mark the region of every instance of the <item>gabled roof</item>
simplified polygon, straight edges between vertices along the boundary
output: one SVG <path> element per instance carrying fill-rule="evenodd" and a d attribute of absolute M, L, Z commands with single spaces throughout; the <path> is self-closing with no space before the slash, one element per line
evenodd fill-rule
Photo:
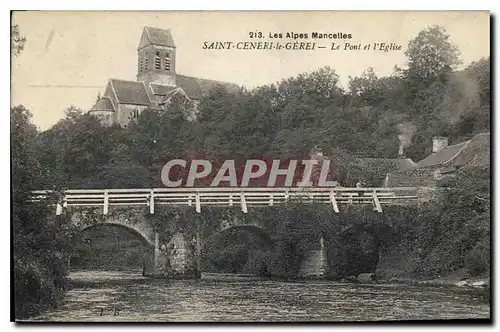
<path fill-rule="evenodd" d="M 141 48 L 147 45 L 152 44 L 156 45 L 165 46 L 176 47 L 172 36 L 170 30 L 166 29 L 162 29 L 150 27 L 144 27 L 143 31 L 138 48 Z"/>
<path fill-rule="evenodd" d="M 442 149 L 439 151 L 431 154 L 422 160 L 417 163 L 418 168 L 442 166 L 451 161 L 466 147 L 469 142 L 470 141 L 466 141 L 458 144 L 452 145 Z"/>
<path fill-rule="evenodd" d="M 152 83 L 150 85 L 152 91 L 154 95 L 159 95 L 164 96 L 166 95 L 173 90 L 177 89 L 179 87 L 169 85 L 165 85 Z"/>
<path fill-rule="evenodd" d="M 95 111 L 109 111 L 114 112 L 115 110 L 111 101 L 108 97 L 101 97 L 96 103 L 90 110 L 90 112 Z"/>
<path fill-rule="evenodd" d="M 238 91 L 239 87 L 235 84 L 228 83 L 211 80 L 201 79 L 181 75 L 177 75 L 177 86 L 173 86 L 153 83 L 149 84 L 150 89 L 149 93 L 157 96 L 168 97 L 177 90 L 182 89 L 187 96 L 191 99 L 200 99 L 208 94 L 211 89 L 216 86 L 221 86 L 225 88 L 230 92 Z M 114 79 L 110 79 L 108 84 L 111 89 L 105 89 L 115 96 L 118 103 L 124 104 L 141 105 L 150 106 L 153 102 L 150 98 L 145 83 L 141 82 Z"/>
<path fill-rule="evenodd" d="M 144 105 L 149 106 L 151 103 L 144 84 L 141 82 L 128 81 L 115 79 L 110 79 L 108 83 L 112 86 L 112 90 L 115 96 L 119 103 L 127 104 L 140 105 Z"/>
<path fill-rule="evenodd" d="M 386 185 L 391 187 L 398 186 L 423 186 L 436 185 L 436 179 L 435 172 L 438 170 L 441 176 L 452 174 L 459 168 L 463 169 L 489 167 L 490 163 L 490 133 L 476 134 L 471 140 L 449 146 L 437 152 L 430 155 L 417 163 L 417 168 L 393 172 L 388 175 L 388 180 Z"/>
<path fill-rule="evenodd" d="M 205 96 L 209 93 L 211 89 L 217 86 L 221 86 L 227 89 L 231 94 L 236 92 L 240 89 L 236 84 L 206 79 L 191 77 L 177 74 L 176 77 L 176 82 L 177 86 L 182 88 L 191 99 L 200 99 Z"/>
<path fill-rule="evenodd" d="M 475 136 L 471 139 L 467 145 L 452 161 L 453 166 L 462 167 L 462 166 L 466 168 L 490 165 L 490 133 L 483 133 Z"/>

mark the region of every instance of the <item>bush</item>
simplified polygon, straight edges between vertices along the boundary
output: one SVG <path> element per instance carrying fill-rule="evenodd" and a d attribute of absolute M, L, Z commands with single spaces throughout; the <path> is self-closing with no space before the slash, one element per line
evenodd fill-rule
<path fill-rule="evenodd" d="M 478 276 L 484 274 L 490 270 L 490 244 L 488 239 L 477 244 L 467 255 L 465 259 L 465 266 L 469 273 L 473 276 Z"/>
<path fill-rule="evenodd" d="M 22 319 L 34 316 L 38 314 L 43 310 L 47 309 L 55 305 L 57 301 L 62 294 L 63 285 L 58 275 L 51 273 L 50 269 L 42 263 L 33 259 L 29 259 L 28 262 L 16 262 L 14 269 L 14 288 L 16 301 L 15 302 L 15 315 L 17 319 Z"/>

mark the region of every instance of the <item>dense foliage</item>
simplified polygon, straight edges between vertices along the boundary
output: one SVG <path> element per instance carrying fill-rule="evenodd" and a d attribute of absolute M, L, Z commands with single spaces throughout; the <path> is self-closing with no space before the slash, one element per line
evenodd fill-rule
<path fill-rule="evenodd" d="M 24 107 L 15 107 L 11 109 L 12 179 L 12 221 L 14 274 L 15 312 L 16 318 L 24 318 L 36 314 L 41 310 L 55 303 L 64 285 L 64 278 L 67 268 L 67 230 L 64 226 L 64 219 L 59 219 L 60 225 L 56 225 L 56 219 L 47 217 L 54 213 L 50 206 L 54 203 L 55 197 L 50 197 L 46 200 L 38 203 L 30 202 L 30 191 L 43 185 L 48 172 L 39 164 L 38 132 L 30 121 L 31 115 Z"/>
<path fill-rule="evenodd" d="M 252 158 L 298 158 L 307 155 L 313 147 L 319 147 L 335 160 L 338 178 L 347 185 L 354 176 L 354 169 L 347 166 L 354 157 L 396 158 L 402 143 L 406 157 L 419 161 L 431 152 L 432 136 L 450 137 L 450 144 L 460 142 L 476 134 L 490 131 L 490 59 L 481 59 L 460 72 L 452 70 L 458 64 L 456 47 L 450 44 L 445 31 L 438 27 L 432 27 L 423 31 L 409 43 L 407 53 L 409 67 L 405 70 L 396 68 L 390 77 L 378 77 L 370 67 L 359 77 L 351 77 L 347 91 L 341 88 L 335 70 L 327 67 L 249 91 L 243 90 L 236 94 L 227 93 L 222 87 L 214 89 L 198 106 L 197 121 L 188 121 L 183 101 L 172 101 L 167 112 L 145 110 L 136 123 L 125 128 L 100 126 L 97 119 L 75 108 L 68 109 L 65 118 L 41 135 L 42 162 L 51 172 L 51 183 L 77 187 L 107 188 L 116 187 L 161 186 L 160 171 L 166 160 L 177 158 L 207 158 L 213 160 Z"/>
<path fill-rule="evenodd" d="M 438 202 L 416 208 L 386 208 L 384 212 L 390 219 L 394 220 L 394 237 L 389 246 L 383 248 L 382 274 L 387 277 L 439 278 L 457 272 L 459 277 L 474 276 L 488 276 L 490 271 L 490 221 L 491 217 L 490 196 L 490 173 L 489 168 L 460 171 L 452 185 Z"/>

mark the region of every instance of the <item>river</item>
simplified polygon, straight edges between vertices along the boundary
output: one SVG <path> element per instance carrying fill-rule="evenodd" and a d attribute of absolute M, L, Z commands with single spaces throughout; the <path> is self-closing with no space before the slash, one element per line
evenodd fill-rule
<path fill-rule="evenodd" d="M 150 321 L 173 322 L 190 321 L 219 322 L 231 321 L 244 322 L 315 321 L 413 320 L 475 318 L 490 318 L 489 292 L 473 289 L 444 288 L 402 285 L 396 284 L 373 284 L 367 285 L 321 281 L 290 282 L 269 280 L 224 282 L 197 280 L 167 280 L 145 278 L 138 272 L 77 271 L 70 274 L 72 285 L 59 306 L 32 319 L 36 321 Z"/>

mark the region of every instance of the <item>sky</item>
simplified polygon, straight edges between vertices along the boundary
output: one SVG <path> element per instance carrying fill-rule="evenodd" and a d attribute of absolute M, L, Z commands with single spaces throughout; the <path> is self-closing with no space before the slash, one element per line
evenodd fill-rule
<path fill-rule="evenodd" d="M 136 80 L 137 66 L 137 48 L 144 25 L 170 30 L 176 43 L 177 60 L 176 72 L 180 74 L 235 83 L 250 88 L 275 82 L 285 78 L 327 66 L 336 70 L 342 86 L 347 87 L 349 76 L 358 76 L 370 66 L 378 76 L 390 75 L 395 65 L 405 68 L 406 62 L 405 51 L 409 41 L 426 27 L 437 24 L 445 28 L 461 51 L 462 67 L 490 55 L 490 18 L 488 12 L 318 12 L 146 12 L 67 12 L 33 11 L 29 12 L 14 12 L 11 23 L 19 25 L 20 32 L 27 40 L 24 51 L 12 61 L 11 105 L 25 105 L 33 114 L 33 122 L 42 130 L 48 129 L 64 116 L 64 110 L 72 105 L 88 111 L 94 103 L 98 93 L 102 93 L 109 78 Z M 338 40 L 312 40 L 329 48 L 311 51 L 261 50 L 210 50 L 201 48 L 205 41 L 257 41 L 249 38 L 249 32 L 261 31 L 265 37 L 259 41 L 277 41 L 284 43 L 294 40 L 268 38 L 269 33 L 305 33 L 318 32 L 351 34 L 353 38 L 347 42 L 354 44 L 392 43 L 403 46 L 400 51 L 333 51 L 329 49 L 331 42 L 344 43 Z"/>

